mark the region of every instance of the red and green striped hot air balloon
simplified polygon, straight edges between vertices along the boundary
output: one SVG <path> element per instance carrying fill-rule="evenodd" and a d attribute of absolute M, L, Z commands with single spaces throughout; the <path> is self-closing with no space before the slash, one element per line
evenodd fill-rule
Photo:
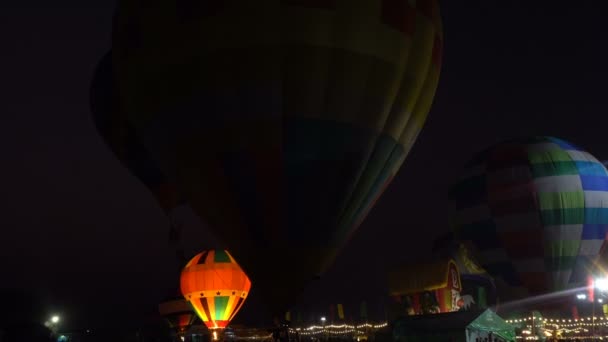
<path fill-rule="evenodd" d="M 451 189 L 450 196 L 454 211 L 452 217 L 458 239 L 472 242 L 477 249 L 479 260 L 488 272 L 510 287 L 526 289 L 519 295 L 536 295 L 584 286 L 588 275 L 592 274 L 596 260 L 605 241 L 608 230 L 608 171 L 595 157 L 571 143 L 552 137 L 534 137 L 523 139 L 515 139 L 498 144 L 478 154 L 466 166 L 462 177 Z"/>
<path fill-rule="evenodd" d="M 176 182 L 181 193 L 237 258 L 264 295 L 270 310 L 276 315 L 282 315 L 303 285 L 323 272 L 367 214 L 403 163 L 427 117 L 438 83 L 441 58 L 442 32 L 438 6 L 436 0 L 239 0 L 214 2 L 181 0 L 148 2 L 121 0 L 114 23 L 113 51 L 124 116 L 135 129 L 140 140 L 167 176 Z"/>

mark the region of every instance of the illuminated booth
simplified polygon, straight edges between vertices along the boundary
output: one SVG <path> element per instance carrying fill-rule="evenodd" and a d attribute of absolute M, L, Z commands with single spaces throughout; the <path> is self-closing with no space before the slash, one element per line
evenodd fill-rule
<path fill-rule="evenodd" d="M 457 311 L 468 303 L 469 299 L 461 297 L 462 286 L 458 268 L 453 258 L 431 263 L 422 263 L 403 266 L 395 269 L 389 273 L 389 291 L 392 298 L 390 311 L 392 318 L 407 316 L 444 313 Z"/>

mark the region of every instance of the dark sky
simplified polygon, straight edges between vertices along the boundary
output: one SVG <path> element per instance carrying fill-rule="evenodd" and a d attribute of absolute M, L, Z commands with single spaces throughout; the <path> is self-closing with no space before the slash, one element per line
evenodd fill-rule
<path fill-rule="evenodd" d="M 0 239 L 0 266 L 2 287 L 13 286 L 40 290 L 52 299 L 50 308 L 63 313 L 68 324 L 76 326 L 139 317 L 140 312 L 151 311 L 172 285 L 173 255 L 166 242 L 166 220 L 150 194 L 116 161 L 95 132 L 88 108 L 88 88 L 95 63 L 109 47 L 113 1 L 23 0 L 3 3 L 0 12 L 0 156 L 2 232 Z M 427 258 L 433 237 L 448 230 L 446 189 L 467 158 L 477 151 L 500 140 L 523 135 L 555 135 L 584 147 L 601 160 L 608 157 L 606 82 L 608 74 L 605 10 L 597 0 L 582 1 L 451 0 L 442 2 L 445 37 L 444 63 L 439 89 L 426 126 L 396 179 L 325 278 L 310 287 L 301 300 L 346 301 L 376 297 L 385 290 L 385 268 L 397 262 Z M 179 216 L 187 223 L 185 237 L 190 252 L 206 247 L 211 237 L 194 215 L 186 210 Z"/>

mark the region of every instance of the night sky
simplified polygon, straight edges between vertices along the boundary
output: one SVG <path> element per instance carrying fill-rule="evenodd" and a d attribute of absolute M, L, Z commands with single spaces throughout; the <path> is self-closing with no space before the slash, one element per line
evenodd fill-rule
<path fill-rule="evenodd" d="M 97 61 L 110 46 L 111 18 L 114 5 L 113 1 L 23 0 L 0 5 L 0 157 L 2 232 L 0 236 L 0 287 L 21 287 L 49 297 L 48 308 L 63 314 L 66 326 L 75 327 L 143 320 L 176 283 L 174 256 L 167 243 L 167 221 L 151 194 L 117 162 L 95 131 L 88 107 L 89 83 Z M 426 125 L 402 169 L 329 273 L 319 282 L 311 285 L 300 300 L 322 303 L 351 302 L 379 299 L 385 292 L 385 271 L 391 264 L 428 258 L 433 238 L 449 230 L 447 211 L 447 188 L 466 160 L 475 152 L 503 139 L 529 135 L 553 135 L 580 145 L 600 159 L 608 159 L 608 104 L 606 90 L 608 67 L 605 11 L 598 1 L 480 1 L 450 0 L 442 3 L 445 38 L 443 70 L 435 102 Z M 189 253 L 214 245 L 212 238 L 194 214 L 185 209 L 177 216 L 186 223 L 183 235 Z M 256 306 L 252 305 L 243 315 L 252 315 Z"/>

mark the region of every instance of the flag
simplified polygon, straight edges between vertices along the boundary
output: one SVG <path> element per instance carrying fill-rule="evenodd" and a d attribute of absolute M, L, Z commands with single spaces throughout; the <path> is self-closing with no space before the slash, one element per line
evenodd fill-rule
<path fill-rule="evenodd" d="M 477 303 L 478 307 L 482 309 L 486 309 L 487 307 L 487 303 L 486 298 L 487 300 L 487 295 L 485 287 L 481 286 L 482 287 L 478 287 L 478 298 Z"/>
<path fill-rule="evenodd" d="M 573 306 L 571 310 L 572 312 L 572 318 L 576 320 L 580 319 L 579 318 L 579 315 L 578 310 L 576 306 Z"/>
<path fill-rule="evenodd" d="M 344 320 L 344 314 L 343 305 L 341 304 L 337 304 L 338 317 L 343 320 Z"/>
<path fill-rule="evenodd" d="M 362 319 L 366 319 L 368 317 L 367 312 L 367 305 L 365 301 L 362 301 L 360 307 L 360 315 Z"/>
<path fill-rule="evenodd" d="M 289 322 L 291 321 L 291 312 L 289 311 L 288 310 L 285 314 L 285 320 Z"/>

